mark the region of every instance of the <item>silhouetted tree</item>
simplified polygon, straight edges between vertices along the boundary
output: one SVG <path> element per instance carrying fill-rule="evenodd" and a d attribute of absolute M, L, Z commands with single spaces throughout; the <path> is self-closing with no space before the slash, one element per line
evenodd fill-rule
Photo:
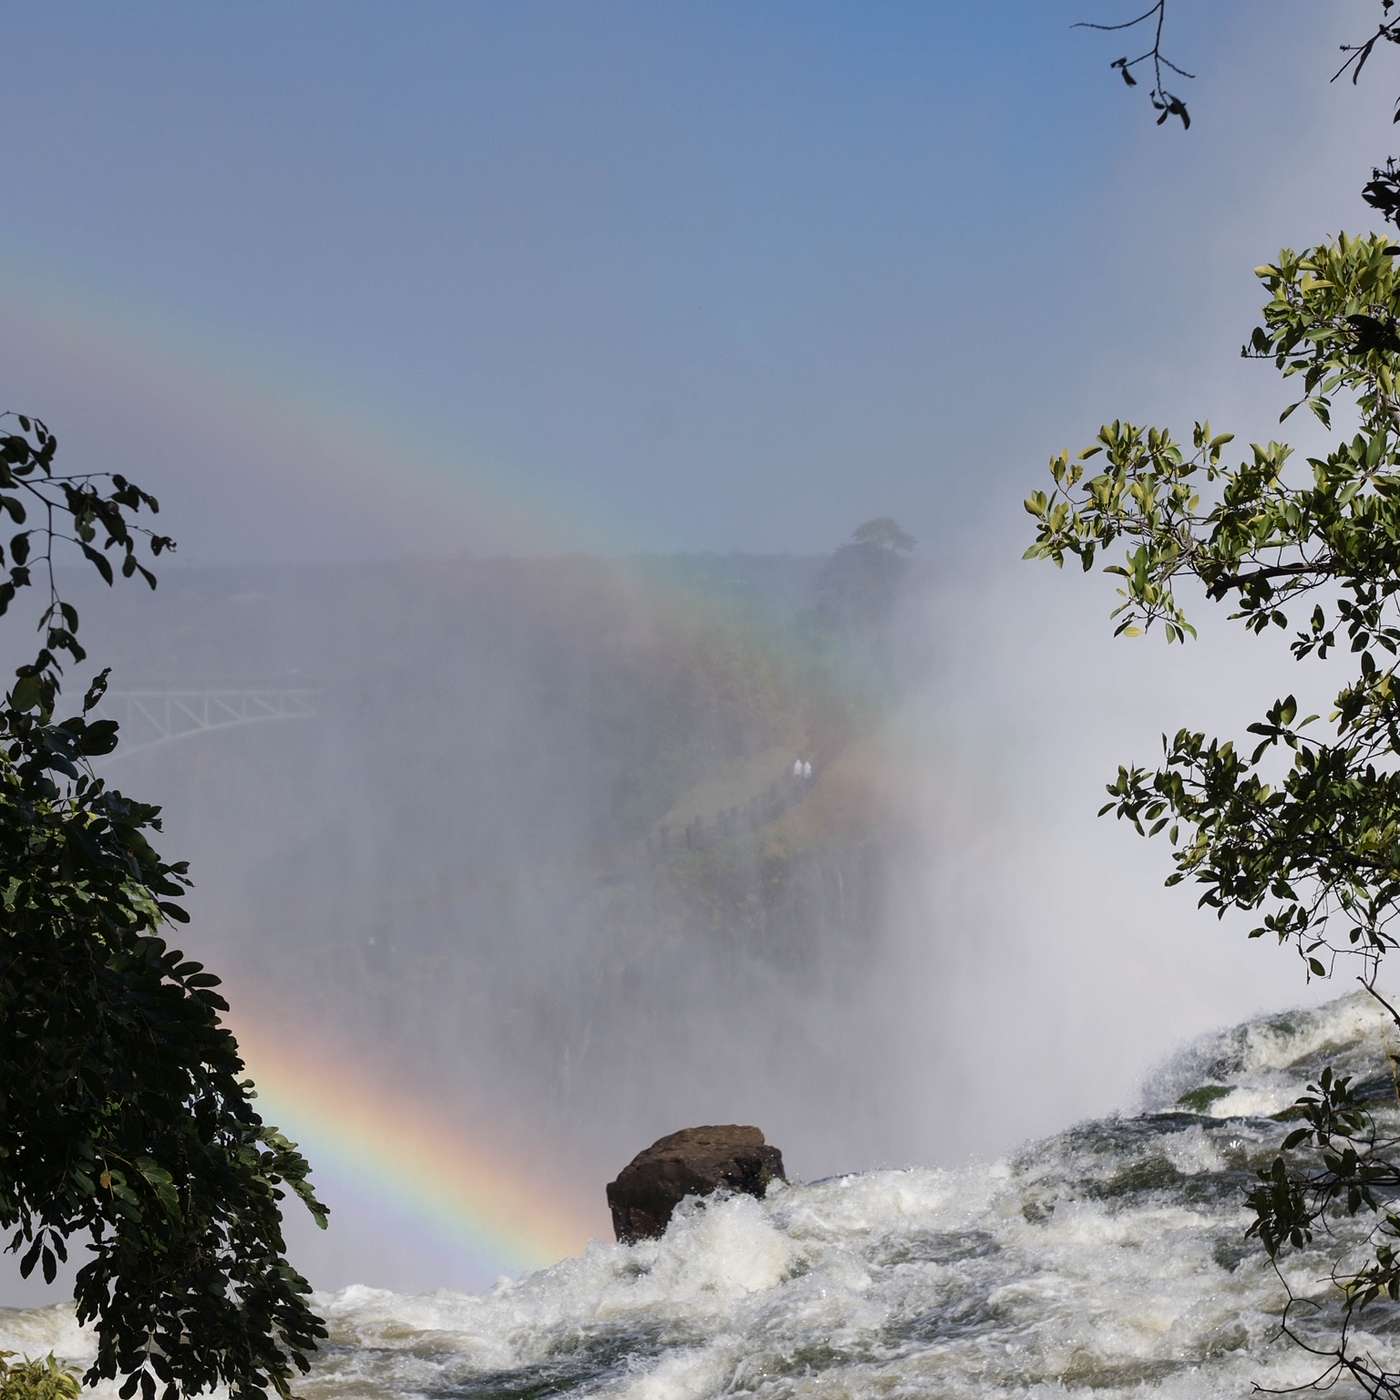
<path fill-rule="evenodd" d="M 891 518 L 881 517 L 859 526 L 847 544 L 841 545 L 825 563 L 817 579 L 818 614 L 826 628 L 842 634 L 865 633 L 887 626 L 909 571 L 909 556 L 918 543 Z"/>

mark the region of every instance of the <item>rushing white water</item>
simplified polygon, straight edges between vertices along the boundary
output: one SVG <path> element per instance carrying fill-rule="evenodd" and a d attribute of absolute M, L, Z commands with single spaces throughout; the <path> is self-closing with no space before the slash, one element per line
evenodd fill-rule
<path fill-rule="evenodd" d="M 1284 1131 L 1274 1119 L 1325 1059 L 1355 1076 L 1379 1113 L 1394 1112 L 1384 1016 L 1359 993 L 1316 1010 L 1268 1018 L 1203 1038 L 1174 1057 L 1146 1086 L 1140 1115 L 1083 1123 L 1004 1160 L 952 1170 L 884 1171 L 774 1188 L 765 1202 L 743 1197 L 684 1206 L 663 1239 L 627 1247 L 594 1245 L 583 1255 L 483 1294 L 410 1296 L 357 1286 L 320 1298 L 333 1338 L 304 1390 L 309 1397 L 452 1397 L 498 1400 L 569 1394 L 632 1400 L 691 1400 L 732 1395 L 852 1400 L 867 1396 L 1159 1397 L 1168 1400 L 1248 1395 L 1254 1383 L 1285 1387 L 1310 1379 L 1318 1367 L 1277 1334 L 1280 1283 L 1248 1241 L 1242 1194 Z M 90 1348 L 64 1306 L 0 1315 L 0 1345 L 32 1354 L 50 1350 L 80 1363 Z M 1400 1308 L 1374 1310 L 1357 1340 L 1383 1357 L 1396 1351 Z M 1321 1279 L 1338 1245 L 1335 1239 L 1292 1268 L 1296 1279 Z M 1207 1084 L 1220 1089 L 1206 1113 L 1185 1111 L 1178 1099 Z M 990 1093 L 988 1086 L 942 1084 L 930 1093 Z"/>

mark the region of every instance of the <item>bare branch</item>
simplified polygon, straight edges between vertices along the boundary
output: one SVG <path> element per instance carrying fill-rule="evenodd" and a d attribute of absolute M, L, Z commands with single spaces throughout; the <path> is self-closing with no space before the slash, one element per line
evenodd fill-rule
<path fill-rule="evenodd" d="M 1150 49 L 1132 59 L 1123 56 L 1113 61 L 1111 67 L 1119 71 L 1126 85 L 1134 86 L 1138 83 L 1131 70 L 1139 64 L 1149 61 L 1153 64 L 1154 83 L 1148 94 L 1152 104 L 1159 114 L 1156 124 L 1161 125 L 1171 116 L 1179 117 L 1185 130 L 1190 127 L 1190 117 L 1185 101 L 1165 89 L 1162 71 L 1164 67 L 1183 78 L 1194 79 L 1195 75 L 1185 70 L 1165 56 L 1162 51 L 1162 40 L 1166 11 L 1166 0 L 1158 0 L 1151 8 L 1134 19 L 1115 24 L 1080 21 L 1070 27 L 1107 32 L 1127 30 L 1155 19 L 1154 41 Z"/>
<path fill-rule="evenodd" d="M 1400 17 L 1389 20 L 1382 20 L 1378 25 L 1376 32 L 1363 42 L 1356 44 L 1344 44 L 1340 46 L 1340 51 L 1348 56 L 1329 81 L 1334 82 L 1350 69 L 1353 86 L 1357 83 L 1361 72 L 1376 46 L 1382 40 L 1400 44 Z M 1383 0 L 1383 10 L 1387 11 L 1393 7 L 1389 0 Z"/>

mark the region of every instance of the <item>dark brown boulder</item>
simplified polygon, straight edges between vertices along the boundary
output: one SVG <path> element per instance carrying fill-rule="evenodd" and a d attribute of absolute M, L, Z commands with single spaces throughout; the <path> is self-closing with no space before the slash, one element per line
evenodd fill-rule
<path fill-rule="evenodd" d="M 772 1179 L 785 1179 L 780 1149 L 765 1143 L 763 1132 L 753 1126 L 727 1125 L 687 1128 L 662 1138 L 636 1156 L 606 1188 L 617 1241 L 627 1243 L 663 1235 L 676 1205 L 687 1196 L 708 1194 L 720 1188 L 762 1197 Z"/>

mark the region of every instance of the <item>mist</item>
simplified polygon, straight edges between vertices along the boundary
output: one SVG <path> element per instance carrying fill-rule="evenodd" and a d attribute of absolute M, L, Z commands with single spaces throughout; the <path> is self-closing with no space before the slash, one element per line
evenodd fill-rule
<path fill-rule="evenodd" d="M 395 1143 L 374 1133 L 380 1117 L 420 1119 L 466 1163 L 483 1161 L 564 1224 L 572 1247 L 611 1236 L 601 1188 L 637 1149 L 689 1122 L 755 1121 L 782 1150 L 795 1178 L 995 1156 L 1071 1120 L 1135 1106 L 1147 1071 L 1191 1035 L 1262 1009 L 1315 997 L 1295 960 L 1199 913 L 1185 890 L 1165 891 L 1166 849 L 1092 816 L 1119 761 L 1151 760 L 1159 732 L 1184 724 L 1241 727 L 1287 678 L 1286 651 L 1268 638 L 1241 644 L 1218 626 L 1190 649 L 1110 639 L 1103 580 L 993 568 L 984 579 L 911 563 L 879 627 L 823 635 L 817 618 L 826 558 L 731 556 L 608 561 L 583 557 L 437 561 L 378 567 L 172 571 L 155 595 L 82 592 L 85 625 L 102 634 L 122 692 L 296 691 L 312 696 L 312 716 L 217 728 L 155 743 L 138 714 L 124 715 L 129 752 L 110 761 L 109 779 L 165 806 L 167 843 L 198 875 L 180 945 L 222 973 L 253 1075 L 267 1071 L 268 1115 L 307 1147 L 335 1220 L 325 1236 L 289 1215 L 297 1256 L 318 1288 L 361 1282 L 408 1291 L 487 1284 L 506 1261 L 391 1188 Z M 326 1130 L 316 1099 L 354 1106 L 369 1126 Z M 504 1230 L 530 1231 L 517 1205 L 495 1203 Z M 816 759 L 813 780 L 793 786 L 792 760 Z"/>
<path fill-rule="evenodd" d="M 1384 90 L 1328 91 L 1317 58 L 1332 34 L 1311 11 L 1272 65 L 1216 81 L 1189 142 L 1172 144 L 1104 82 L 1066 95 L 1060 140 L 1036 145 L 1041 83 L 1012 43 L 1003 87 L 972 91 L 963 59 L 981 51 L 965 17 L 946 46 L 863 31 L 860 54 L 884 76 L 881 101 L 857 112 L 845 52 L 813 25 L 791 49 L 781 27 L 667 26 L 632 9 L 618 39 L 630 79 L 618 92 L 571 56 L 600 35 L 501 26 L 395 37 L 392 63 L 431 65 L 392 117 L 337 86 L 309 116 L 295 57 L 315 26 L 260 56 L 297 153 L 261 126 L 245 139 L 202 106 L 197 130 L 168 136 L 173 165 L 198 170 L 199 208 L 169 207 L 159 240 L 106 183 L 116 147 L 70 141 L 53 195 L 70 231 L 33 258 L 2 356 L 13 405 L 45 414 L 72 458 L 116 466 L 157 491 L 182 551 L 155 593 L 74 585 L 86 641 L 120 692 L 306 692 L 311 713 L 152 743 L 132 716 L 110 780 L 165 807 L 164 851 L 192 862 L 191 926 L 178 942 L 226 978 L 231 1019 L 277 1123 L 305 1146 L 334 1217 L 324 1236 L 291 1211 L 292 1257 L 317 1287 L 476 1288 L 521 1265 L 391 1181 L 404 1164 L 375 1122 L 423 1121 L 460 1156 L 541 1203 L 570 1249 L 611 1237 L 602 1186 L 655 1137 L 695 1122 L 756 1122 L 799 1177 L 995 1156 L 1077 1118 L 1134 1108 L 1151 1068 L 1192 1035 L 1268 1008 L 1324 996 L 1291 957 L 1197 911 L 1187 889 L 1163 890 L 1167 851 L 1093 815 L 1119 762 L 1152 760 L 1161 731 L 1240 728 L 1295 681 L 1283 644 L 1210 625 L 1190 648 L 1109 641 L 1107 584 L 1018 562 L 1045 459 L 1118 415 L 1273 437 L 1284 399 L 1237 351 L 1254 321 L 1253 264 L 1331 231 L 1366 173 L 1340 134 L 1389 116 Z M 872 626 L 820 626 L 822 571 L 856 525 L 889 514 L 920 538 L 896 595 Z M 235 170 L 260 159 L 286 229 L 249 216 L 198 140 Z M 70 188 L 84 171 L 114 202 L 109 241 L 85 242 Z M 721 55 L 741 52 L 724 110 L 672 101 L 664 76 L 702 91 Z M 403 214 L 390 227 L 333 115 L 362 133 Z M 122 140 L 154 140 L 181 93 L 154 83 Z M 380 36 L 357 24 L 345 63 L 377 90 Z M 75 60 L 98 73 L 125 39 L 100 28 Z M 319 1095 L 363 1111 L 339 1135 L 311 1112 Z M 1219 53 L 1275 11 L 1250 4 L 1231 19 Z M 1089 64 L 1062 36 L 1069 8 L 1044 64 Z M 767 97 L 776 72 L 799 116 L 776 119 Z M 938 134 L 959 121 L 986 143 L 971 152 Z M 518 96 L 486 81 L 494 64 L 522 76 Z M 25 262 L 44 230 L 25 227 L 10 256 Z M 1193 15 L 1180 42 L 1207 47 L 1208 23 Z M 450 52 L 482 81 L 436 71 Z M 130 176 L 154 200 L 156 161 Z M 1280 114 L 1273 82 L 1304 93 Z M 498 1228 L 529 1235 L 527 1210 Z"/>

